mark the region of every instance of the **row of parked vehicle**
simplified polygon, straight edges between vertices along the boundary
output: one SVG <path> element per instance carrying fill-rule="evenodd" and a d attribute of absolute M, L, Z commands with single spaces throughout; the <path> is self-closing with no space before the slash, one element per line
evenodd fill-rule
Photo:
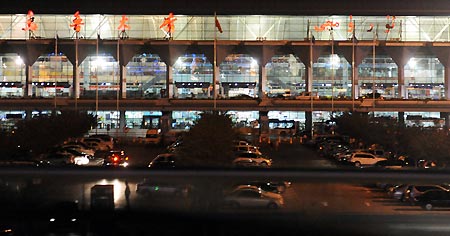
<path fill-rule="evenodd" d="M 216 199 L 223 208 L 253 208 L 276 209 L 284 207 L 284 199 L 282 195 L 291 184 L 289 181 L 244 181 L 230 185 L 220 192 L 220 199 Z M 232 159 L 232 166 L 248 168 L 246 167 L 268 168 L 272 166 L 273 162 L 270 158 L 263 154 L 260 148 L 243 140 L 236 140 L 233 144 L 233 150 L 234 156 Z M 136 191 L 140 196 L 161 196 L 188 197 L 197 190 L 193 185 L 170 183 L 145 179 L 142 182 L 137 184 Z M 179 139 L 167 147 L 167 152 L 157 155 L 148 165 L 149 168 L 173 168 L 177 167 L 177 161 L 180 161 L 177 155 L 177 149 L 183 145 L 183 140 Z"/>
<path fill-rule="evenodd" d="M 450 207 L 450 184 L 445 183 L 441 184 L 384 184 L 378 183 L 378 187 L 382 188 L 386 191 L 388 196 L 399 201 L 407 204 L 420 206 L 422 209 L 430 210 L 441 207 Z"/>
<path fill-rule="evenodd" d="M 279 182 L 263 181 L 249 181 L 236 184 L 222 192 L 215 201 L 219 202 L 222 207 L 235 209 L 240 208 L 254 208 L 273 209 L 284 208 L 284 199 L 282 195 L 291 184 L 290 182 L 284 181 Z M 159 181 L 152 181 L 148 179 L 145 179 L 136 185 L 136 193 L 140 196 L 144 197 L 163 198 L 171 197 L 172 198 L 182 198 L 186 199 L 190 197 L 198 191 L 197 187 L 192 184 L 184 184 Z M 199 193 L 211 196 L 215 196 L 215 194 L 208 194 L 204 192 Z M 205 189 L 202 191 L 215 191 L 210 189 Z"/>
<path fill-rule="evenodd" d="M 66 142 L 51 148 L 48 152 L 40 155 L 37 159 L 39 165 L 61 166 L 65 165 L 86 166 L 119 166 L 124 167 L 128 166 L 129 158 L 123 150 L 115 149 L 115 141 L 111 136 L 98 134 L 87 137 Z"/>
<path fill-rule="evenodd" d="M 351 146 L 346 137 L 337 135 L 324 135 L 320 136 L 317 136 L 309 145 L 317 149 L 317 150 L 321 156 L 328 158 L 339 164 L 346 166 L 353 166 L 361 168 L 372 168 L 374 167 L 392 169 L 396 169 L 408 167 L 413 167 L 414 163 L 407 158 L 403 157 L 392 157 L 391 153 L 377 147 L 363 148 L 356 149 Z"/>
<path fill-rule="evenodd" d="M 257 167 L 268 168 L 272 166 L 273 160 L 266 155 L 263 154 L 258 146 L 253 145 L 243 140 L 234 141 L 233 148 L 232 146 L 234 155 L 230 163 L 235 167 Z M 166 149 L 166 153 L 160 154 L 153 159 L 149 164 L 148 167 L 153 168 L 171 168 L 176 167 L 177 152 L 178 148 L 182 146 L 183 142 L 181 138 L 170 145 Z"/>

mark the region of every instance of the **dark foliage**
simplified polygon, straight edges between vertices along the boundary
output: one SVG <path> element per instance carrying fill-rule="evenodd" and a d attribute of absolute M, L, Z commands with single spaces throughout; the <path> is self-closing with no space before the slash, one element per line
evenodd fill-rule
<path fill-rule="evenodd" d="M 17 128 L 9 137 L 9 143 L 13 143 L 15 147 L 19 147 L 24 150 L 31 150 L 36 154 L 44 152 L 47 148 L 61 143 L 71 137 L 79 137 L 86 133 L 90 128 L 96 124 L 96 118 L 83 112 L 69 111 L 63 111 L 59 114 L 48 116 L 42 116 L 30 119 L 23 120 L 17 123 Z"/>
<path fill-rule="evenodd" d="M 201 117 L 184 137 L 183 141 L 183 145 L 180 151 L 181 158 L 186 165 L 190 165 L 202 167 L 217 167 L 230 166 L 232 159 L 232 149 L 233 141 L 237 136 L 237 135 L 232 127 L 232 119 L 227 115 L 216 112 L 212 112 L 210 113 L 203 113 Z"/>

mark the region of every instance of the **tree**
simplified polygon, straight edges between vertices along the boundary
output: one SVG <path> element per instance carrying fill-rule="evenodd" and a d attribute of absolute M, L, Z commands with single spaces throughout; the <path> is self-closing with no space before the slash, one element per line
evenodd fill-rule
<path fill-rule="evenodd" d="M 50 147 L 61 143 L 69 138 L 78 137 L 86 133 L 92 126 L 96 125 L 96 118 L 83 112 L 71 111 L 61 111 L 61 114 L 54 114 L 50 116 L 41 116 L 30 119 L 23 120 L 17 123 L 17 128 L 10 137 L 13 144 L 14 142 L 14 147 L 20 147 L 25 150 L 31 150 L 36 154 L 42 153 Z"/>
<path fill-rule="evenodd" d="M 231 165 L 233 155 L 232 150 L 233 141 L 237 136 L 232 126 L 232 121 L 230 117 L 224 113 L 214 112 L 203 113 L 200 118 L 196 123 L 183 138 L 183 145 L 180 150 L 179 155 L 185 165 L 205 167 L 222 167 Z"/>
<path fill-rule="evenodd" d="M 417 160 L 432 160 L 445 163 L 450 161 L 450 139 L 446 131 L 431 129 L 425 129 L 422 127 L 407 127 L 400 123 L 395 119 L 390 118 L 370 117 L 366 114 L 356 113 L 346 113 L 336 119 L 339 133 L 348 135 L 355 138 L 362 140 L 368 144 L 379 144 L 387 150 L 399 155 L 405 155 Z"/>

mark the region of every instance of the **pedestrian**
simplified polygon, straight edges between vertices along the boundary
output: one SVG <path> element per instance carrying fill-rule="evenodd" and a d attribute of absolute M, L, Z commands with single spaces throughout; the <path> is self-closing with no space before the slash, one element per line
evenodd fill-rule
<path fill-rule="evenodd" d="M 127 179 L 125 182 L 125 191 L 126 207 L 128 209 L 130 209 L 130 203 L 129 198 L 131 193 L 129 185 Z"/>

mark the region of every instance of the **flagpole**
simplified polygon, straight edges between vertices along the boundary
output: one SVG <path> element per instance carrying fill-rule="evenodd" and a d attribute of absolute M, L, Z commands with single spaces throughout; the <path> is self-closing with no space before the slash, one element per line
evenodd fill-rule
<path fill-rule="evenodd" d="M 55 92 L 54 97 L 54 109 L 56 115 L 57 101 L 56 95 L 57 87 L 57 77 L 55 74 L 55 82 L 54 91 L 55 89 L 54 94 Z M 57 46 L 58 42 L 58 38 L 56 34 L 55 36 L 55 50 L 54 55 L 56 60 L 57 56 L 58 50 Z M 55 60 L 54 59 L 55 63 L 55 69 L 56 67 L 57 61 Z"/>
<path fill-rule="evenodd" d="M 373 116 L 376 116 L 374 115 L 375 109 L 375 78 L 376 74 L 375 73 L 375 48 L 376 50 L 375 45 L 377 37 L 377 35 L 378 25 L 376 31 L 373 35 L 373 39 L 372 54 L 372 71 L 373 75 L 372 82 L 372 86 L 373 104 Z"/>
<path fill-rule="evenodd" d="M 351 93 L 352 101 L 352 112 L 354 111 L 355 101 L 355 85 L 356 81 L 355 80 L 356 76 L 354 75 L 358 72 L 357 71 L 355 67 L 355 45 L 356 41 L 355 28 L 355 21 L 353 21 L 353 26 L 352 45 L 352 89 Z"/>
<path fill-rule="evenodd" d="M 334 110 L 334 82 L 335 78 L 334 71 L 335 73 L 334 66 L 334 39 L 333 30 L 332 28 L 330 32 L 331 36 L 331 41 L 332 45 L 331 46 L 331 67 L 332 73 L 331 78 L 332 82 L 331 87 L 332 91 L 331 92 L 331 116 L 333 116 Z"/>
<path fill-rule="evenodd" d="M 214 112 L 216 109 L 216 99 L 217 95 L 216 86 L 216 79 L 217 81 L 216 75 L 217 57 L 216 53 L 217 47 L 217 33 L 216 26 L 217 16 L 215 11 L 214 14 L 214 46 L 213 51 L 214 49 L 213 68 L 213 96 Z"/>
<path fill-rule="evenodd" d="M 313 100 L 314 102 L 313 94 L 314 90 L 312 84 L 312 77 L 313 73 L 309 72 L 308 73 L 308 82 L 306 86 L 307 86 L 311 101 L 310 105 L 311 113 L 311 140 L 314 136 L 314 132 L 313 111 Z M 309 49 L 309 70 L 312 70 L 313 64 L 313 37 L 310 31 L 310 21 L 308 18 L 308 27 L 307 31 L 310 42 Z"/>
<path fill-rule="evenodd" d="M 120 138 L 118 137 L 118 133 L 120 128 L 120 120 L 119 101 L 119 94 L 121 86 L 120 79 L 120 67 L 121 69 L 119 53 L 121 51 L 119 50 L 120 44 L 120 37 L 118 37 L 117 44 L 117 59 L 119 70 L 119 74 L 117 77 L 117 81 L 116 100 L 116 105 L 117 115 L 118 125 L 116 128 L 116 138 Z M 113 77 L 114 75 L 116 73 L 113 73 Z"/>
<path fill-rule="evenodd" d="M 96 118 L 98 121 L 98 108 L 99 104 L 98 97 L 98 76 L 99 56 L 99 35 L 97 31 L 96 49 L 96 56 L 95 67 L 96 85 L 96 89 L 95 104 L 96 110 L 95 115 L 96 113 Z M 98 131 L 98 125 L 97 123 L 96 130 L 96 135 Z"/>

